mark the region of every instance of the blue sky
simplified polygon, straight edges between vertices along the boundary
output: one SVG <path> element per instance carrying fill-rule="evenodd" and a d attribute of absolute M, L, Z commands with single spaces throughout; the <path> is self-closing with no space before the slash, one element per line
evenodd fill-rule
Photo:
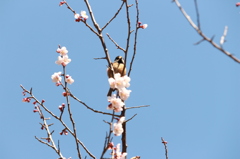
<path fill-rule="evenodd" d="M 214 48 L 208 42 L 203 42 L 199 45 L 192 45 L 202 39 L 188 23 L 174 3 L 170 0 L 160 1 L 156 0 L 148 1 L 139 0 L 140 16 L 140 21 L 150 26 L 144 30 L 139 30 L 137 54 L 131 75 L 131 96 L 126 102 L 127 107 L 150 104 L 149 108 L 132 109 L 127 112 L 127 119 L 137 113 L 136 117 L 128 123 L 128 158 L 138 155 L 143 159 L 152 158 L 165 158 L 161 137 L 168 141 L 169 158 L 210 159 L 240 159 L 240 114 L 239 97 L 240 83 L 239 64 Z M 3 0 L 0 7 L 1 28 L 0 33 L 0 42 L 2 59 L 1 68 L 2 68 L 1 89 L 2 109 L 0 113 L 2 123 L 1 140 L 0 145 L 2 158 L 7 159 L 18 158 L 31 159 L 54 158 L 58 157 L 53 150 L 35 140 L 34 136 L 46 137 L 45 132 L 40 129 L 40 120 L 38 115 L 33 113 L 33 105 L 20 102 L 23 97 L 19 85 L 21 84 L 28 89 L 32 87 L 34 95 L 40 100 L 45 98 L 47 107 L 52 110 L 55 114 L 59 114 L 58 106 L 65 101 L 61 94 L 63 89 L 55 86 L 50 77 L 55 72 L 61 71 L 61 67 L 55 64 L 57 57 L 56 50 L 59 44 L 68 48 L 70 57 L 72 61 L 67 67 L 67 73 L 71 75 L 76 82 L 69 87 L 77 97 L 95 109 L 105 111 L 108 104 L 106 97 L 108 86 L 106 71 L 107 62 L 103 60 L 94 60 L 93 58 L 105 56 L 98 38 L 81 23 L 75 23 L 73 15 L 65 6 L 59 7 L 59 1 Z M 240 58 L 239 48 L 240 38 L 240 9 L 235 6 L 236 1 L 210 0 L 212 1 L 198 1 L 202 30 L 209 37 L 215 35 L 215 42 L 219 44 L 225 25 L 229 28 L 224 48 Z M 94 113 L 72 100 L 73 116 L 76 122 L 79 137 L 93 154 L 99 158 L 108 126 L 102 121 L 111 119 L 107 116 Z M 120 0 L 106 0 L 104 1 L 90 1 L 98 23 L 101 27 L 109 20 L 121 4 Z M 109 33 L 121 46 L 125 46 L 126 34 L 126 24 L 125 15 L 123 11 L 103 33 Z M 48 123 L 54 123 L 54 140 L 60 140 L 62 153 L 66 157 L 77 158 L 74 142 L 71 136 L 61 136 L 57 133 L 62 130 L 62 126 L 53 119 Z M 194 1 L 182 1 L 181 4 L 194 21 L 196 21 L 196 15 L 194 7 Z M 118 55 L 124 55 L 121 51 L 116 49 L 112 42 L 104 37 L 112 59 Z M 78 12 L 87 9 L 83 1 L 69 0 L 69 4 Z M 135 23 L 135 7 L 131 7 L 131 20 Z M 114 137 L 114 143 L 120 142 L 120 137 Z M 65 115 L 66 123 L 70 124 Z M 133 50 L 131 44 L 130 54 Z"/>

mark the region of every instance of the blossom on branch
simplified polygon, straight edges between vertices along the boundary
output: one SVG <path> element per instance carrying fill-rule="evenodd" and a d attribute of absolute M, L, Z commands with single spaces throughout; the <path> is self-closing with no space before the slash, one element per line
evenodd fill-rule
<path fill-rule="evenodd" d="M 122 77 L 121 77 L 120 73 L 116 73 L 115 75 L 114 73 L 114 78 L 109 78 L 108 80 L 111 88 L 120 90 L 124 88 L 128 88 L 130 85 L 130 83 L 129 83 L 131 79 L 126 75 Z"/>
<path fill-rule="evenodd" d="M 146 29 L 148 26 L 148 24 L 146 24 L 140 25 L 143 23 L 139 22 L 138 23 L 138 28 Z"/>
<path fill-rule="evenodd" d="M 240 2 L 238 2 L 237 4 L 236 2 L 236 7 L 239 7 L 240 6 Z"/>
<path fill-rule="evenodd" d="M 59 52 L 61 56 L 63 56 L 67 54 L 68 53 L 68 49 L 67 51 L 66 47 L 60 47 L 62 48 L 58 48 L 56 51 L 58 54 Z"/>
<path fill-rule="evenodd" d="M 67 135 L 68 135 L 68 133 L 67 129 L 63 129 L 61 133 L 60 131 L 60 135 L 64 135 L 62 134 Z"/>
<path fill-rule="evenodd" d="M 71 60 L 71 59 L 68 58 L 68 55 L 63 55 L 65 56 L 58 56 L 58 59 L 55 63 L 59 65 L 65 66 L 72 61 Z"/>
<path fill-rule="evenodd" d="M 22 102 L 28 102 L 29 103 L 31 99 L 29 98 L 24 98 L 23 97 Z"/>
<path fill-rule="evenodd" d="M 119 95 L 121 99 L 125 101 L 126 100 L 129 98 L 131 90 L 127 90 L 125 87 L 123 90 L 122 88 L 120 92 L 119 90 Z"/>
<path fill-rule="evenodd" d="M 59 109 L 62 113 L 65 107 L 65 104 L 63 102 L 62 105 L 59 106 Z"/>
<path fill-rule="evenodd" d="M 123 110 L 122 107 L 124 106 L 124 102 L 121 102 L 123 101 L 119 98 L 116 98 L 116 94 L 114 94 L 111 96 L 106 97 L 108 98 L 108 100 L 111 104 L 108 105 L 107 109 L 112 110 L 116 111 L 114 112 L 119 112 Z"/>
<path fill-rule="evenodd" d="M 74 17 L 76 22 L 80 22 L 81 21 L 81 17 L 80 14 L 74 14 Z"/>
<path fill-rule="evenodd" d="M 85 20 L 88 19 L 88 14 L 87 16 L 86 11 L 81 11 L 81 13 L 80 13 L 82 18 Z"/>
<path fill-rule="evenodd" d="M 122 125 L 125 120 L 125 117 L 121 117 L 118 121 L 118 122 L 113 124 L 113 128 L 114 126 L 113 131 L 113 132 L 115 136 L 120 136 L 123 132 L 124 131 Z"/>
<path fill-rule="evenodd" d="M 61 82 L 62 78 L 61 75 L 62 73 L 61 72 L 57 72 L 55 73 L 51 76 L 52 80 L 52 81 L 56 83 Z"/>
<path fill-rule="evenodd" d="M 72 84 L 74 82 L 74 78 L 73 80 L 72 77 L 68 75 L 65 76 L 65 81 L 70 84 Z"/>
<path fill-rule="evenodd" d="M 124 158 L 128 155 L 127 154 L 125 151 L 124 153 L 120 152 L 120 144 L 117 144 L 116 147 L 113 148 L 112 150 L 113 150 L 111 154 L 112 155 L 112 159 L 126 159 Z"/>
<path fill-rule="evenodd" d="M 75 13 L 74 16 L 76 22 L 85 21 L 88 19 L 88 14 L 87 16 L 86 11 L 81 11 L 80 14 Z"/>

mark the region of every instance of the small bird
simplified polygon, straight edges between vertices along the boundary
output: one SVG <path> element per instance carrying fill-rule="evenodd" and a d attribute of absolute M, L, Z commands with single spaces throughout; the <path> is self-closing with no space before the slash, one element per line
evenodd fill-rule
<path fill-rule="evenodd" d="M 114 59 L 116 60 L 112 63 L 112 65 L 114 72 L 113 74 L 113 72 L 110 67 L 108 67 L 107 72 L 109 78 L 114 78 L 114 74 L 119 73 L 121 74 L 121 76 L 127 75 L 126 74 L 126 69 L 123 57 L 122 56 L 118 56 Z M 110 88 L 108 93 L 107 96 L 111 96 L 111 95 L 114 90 Z M 124 68 L 125 66 L 125 70 Z"/>

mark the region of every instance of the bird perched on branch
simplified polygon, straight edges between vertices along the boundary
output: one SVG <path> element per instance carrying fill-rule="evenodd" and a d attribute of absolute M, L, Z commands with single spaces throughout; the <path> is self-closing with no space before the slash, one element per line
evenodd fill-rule
<path fill-rule="evenodd" d="M 111 64 L 113 68 L 113 72 L 110 67 L 108 67 L 107 72 L 109 78 L 114 78 L 114 74 L 118 73 L 122 74 L 120 75 L 122 76 L 126 75 L 126 69 L 123 57 L 122 56 L 118 56 L 114 59 L 116 60 L 112 63 Z M 114 90 L 110 88 L 108 93 L 107 96 L 111 96 L 111 95 Z M 125 66 L 125 70 L 124 68 Z"/>

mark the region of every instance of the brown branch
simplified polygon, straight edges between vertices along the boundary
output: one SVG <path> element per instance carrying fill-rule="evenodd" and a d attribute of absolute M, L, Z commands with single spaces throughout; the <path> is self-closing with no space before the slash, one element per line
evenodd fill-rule
<path fill-rule="evenodd" d="M 75 15 L 76 13 L 69 5 L 65 0 L 62 0 L 66 3 L 65 4 L 69 10 L 71 10 Z"/>
<path fill-rule="evenodd" d="M 197 24 L 199 29 L 201 30 L 200 23 L 200 16 L 198 8 L 197 0 L 194 0 L 196 12 L 197 18 Z"/>
<path fill-rule="evenodd" d="M 125 121 L 126 122 L 127 122 L 133 119 L 137 114 L 134 114 L 131 118 Z"/>
<path fill-rule="evenodd" d="M 30 93 L 30 91 L 26 90 L 21 84 L 20 86 L 23 90 L 23 91 L 31 95 L 32 100 L 33 99 L 39 104 L 40 104 L 43 109 L 44 107 L 45 112 L 46 111 L 52 116 L 56 119 L 59 120 L 62 125 L 67 129 L 70 134 L 74 137 L 75 135 L 71 130 L 60 118 L 55 115 L 49 110 L 47 109 L 43 103 L 39 102 L 39 101 L 32 93 L 31 91 L 31 94 Z M 77 141 L 89 155 L 90 156 L 95 159 L 97 158 L 85 147 L 85 146 L 78 138 Z"/>
<path fill-rule="evenodd" d="M 123 6 L 124 2 L 123 1 L 120 7 L 113 17 L 104 25 L 106 26 L 103 26 L 101 30 L 103 31 L 112 21 L 113 20 L 114 20 L 121 10 Z"/>
<path fill-rule="evenodd" d="M 106 33 L 106 34 L 110 40 L 114 43 L 117 48 L 118 49 L 122 50 L 124 52 L 126 51 L 121 47 L 112 39 L 108 33 Z"/>
<path fill-rule="evenodd" d="M 166 159 L 168 159 L 168 152 L 167 145 L 167 141 L 166 141 L 161 137 L 162 142 L 164 145 L 165 149 L 165 153 Z"/>
<path fill-rule="evenodd" d="M 109 130 L 108 135 L 106 134 L 104 145 L 102 153 L 100 158 L 102 159 L 104 155 L 108 149 L 108 146 L 109 144 L 112 140 L 111 136 L 112 134 L 112 125 L 114 118 L 114 112 L 113 110 L 111 121 L 110 123 L 105 121 L 103 121 L 109 124 Z"/>
<path fill-rule="evenodd" d="M 127 109 L 132 109 L 136 108 L 149 107 L 151 105 L 142 105 L 144 106 L 140 106 L 130 107 L 125 108 Z"/>
<path fill-rule="evenodd" d="M 73 130 L 75 135 L 73 136 L 75 140 L 77 150 L 78 154 L 78 158 L 81 159 L 81 157 L 82 159 L 81 154 L 78 142 L 76 126 L 73 118 L 72 115 L 70 104 L 70 101 L 68 95 L 66 95 L 66 99 L 67 103 L 69 116 L 71 121 Z M 67 67 L 63 66 L 63 70 L 64 82 L 65 83 L 64 88 L 65 92 L 68 92 L 68 89 L 66 80 L 65 75 L 66 77 L 66 68 Z"/>
<path fill-rule="evenodd" d="M 106 115 L 111 115 L 112 117 L 113 114 L 100 111 L 94 109 L 90 107 L 86 104 L 80 100 L 72 94 L 70 94 L 71 97 L 83 105 L 88 109 L 96 113 L 98 113 Z M 116 115 L 114 114 L 115 117 L 122 117 L 120 115 Z"/>
<path fill-rule="evenodd" d="M 125 0 L 126 11 L 127 25 L 128 29 L 127 34 L 128 32 L 127 37 L 126 43 L 125 54 L 125 58 L 124 56 L 125 64 L 123 70 L 124 71 L 126 67 L 127 63 L 127 58 L 130 41 L 131 33 L 131 23 L 130 19 L 129 10 L 128 0 Z M 127 151 L 122 151 L 125 152 Z"/>
<path fill-rule="evenodd" d="M 136 6 L 137 15 L 136 16 L 136 28 L 134 40 L 134 50 L 133 55 L 131 60 L 129 70 L 128 75 L 129 77 L 132 69 L 132 66 L 134 61 L 137 49 L 137 38 L 139 26 L 138 27 L 139 17 L 139 11 L 138 4 L 138 0 L 135 0 Z"/>
<path fill-rule="evenodd" d="M 214 42 L 213 41 L 213 40 L 204 35 L 204 34 L 198 26 L 196 26 L 196 25 L 192 20 L 190 17 L 185 11 L 182 7 L 178 0 L 173 0 L 179 9 L 182 13 L 189 23 L 197 32 L 203 39 L 207 41 L 214 47 L 232 59 L 238 63 L 240 63 L 240 60 L 234 56 L 229 52 L 225 50 L 220 46 L 218 45 Z"/>

